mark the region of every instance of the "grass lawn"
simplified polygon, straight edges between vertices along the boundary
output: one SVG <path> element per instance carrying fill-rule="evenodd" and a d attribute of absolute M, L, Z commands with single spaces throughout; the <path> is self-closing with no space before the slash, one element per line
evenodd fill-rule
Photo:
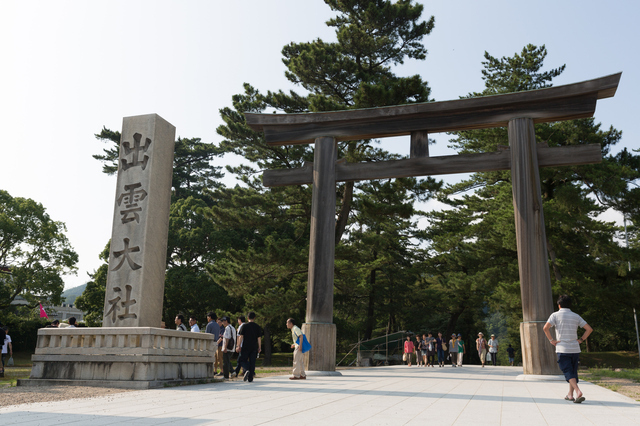
<path fill-rule="evenodd" d="M 582 352 L 580 355 L 580 363 L 581 367 L 596 368 L 615 368 L 636 369 L 640 368 L 640 359 L 637 352 L 623 351 L 617 352 Z"/>
<path fill-rule="evenodd" d="M 4 377 L 0 377 L 0 388 L 5 387 L 16 386 L 17 379 L 25 379 L 29 378 L 31 371 L 31 366 L 27 367 L 5 367 L 5 372 Z"/>
<path fill-rule="evenodd" d="M 613 370 L 608 368 L 590 368 L 587 372 L 591 378 L 598 379 L 605 377 L 625 379 L 631 380 L 635 382 L 640 383 L 640 369 L 619 369 L 620 371 Z"/>
<path fill-rule="evenodd" d="M 15 386 L 17 379 L 24 379 L 29 378 L 31 371 L 31 353 L 25 352 L 14 352 L 13 356 L 14 362 L 14 367 L 5 367 L 5 377 L 0 377 L 0 387 Z"/>

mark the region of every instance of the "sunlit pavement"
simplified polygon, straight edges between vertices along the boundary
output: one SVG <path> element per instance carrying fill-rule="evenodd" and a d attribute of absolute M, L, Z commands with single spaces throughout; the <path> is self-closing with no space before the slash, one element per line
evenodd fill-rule
<path fill-rule="evenodd" d="M 0 424 L 59 425 L 63 424 L 104 425 L 123 423 L 137 425 L 156 425 L 173 423 L 177 426 L 210 424 L 233 425 L 410 425 L 589 425 L 625 425 L 640 424 L 640 403 L 612 391 L 587 382 L 580 382 L 587 401 L 581 404 L 564 401 L 568 386 L 563 380 L 541 381 L 521 379 L 522 369 L 515 367 L 474 366 L 434 368 L 392 366 L 347 370 L 341 370 L 343 376 L 309 376 L 307 380 L 292 381 L 286 376 L 258 378 L 252 383 L 239 381 L 121 393 L 97 398 L 15 406 L 0 408 Z"/>

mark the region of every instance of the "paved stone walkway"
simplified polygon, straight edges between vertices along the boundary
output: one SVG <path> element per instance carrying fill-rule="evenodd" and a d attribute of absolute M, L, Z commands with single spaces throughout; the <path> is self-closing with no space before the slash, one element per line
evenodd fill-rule
<path fill-rule="evenodd" d="M 248 425 L 492 425 L 522 426 L 527 425 L 640 425 L 640 403 L 614 392 L 586 382 L 581 386 L 587 400 L 581 405 L 562 400 L 569 386 L 563 381 L 545 381 L 523 380 L 518 377 L 522 372 L 521 368 L 467 366 L 463 368 L 424 368 L 400 366 L 342 370 L 343 377 L 310 377 L 305 381 L 290 381 L 287 376 L 257 378 L 253 383 L 231 382 L 130 392 L 90 399 L 23 405 L 0 408 L 0 424 L 59 425 L 75 424 L 92 426 L 118 424 L 145 425 L 176 424 L 176 426 L 214 424 L 241 426 Z"/>

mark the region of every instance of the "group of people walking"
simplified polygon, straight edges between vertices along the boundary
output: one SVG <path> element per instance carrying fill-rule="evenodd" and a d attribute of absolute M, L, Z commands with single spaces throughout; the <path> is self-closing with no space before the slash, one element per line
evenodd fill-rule
<path fill-rule="evenodd" d="M 204 332 L 213 335 L 217 345 L 217 350 L 214 354 L 214 375 L 223 376 L 226 381 L 239 375 L 241 368 L 244 372 L 243 381 L 252 382 L 255 375 L 255 362 L 261 351 L 261 340 L 263 333 L 262 329 L 255 321 L 256 315 L 253 311 L 244 316 L 238 316 L 238 328 L 231 326 L 231 319 L 227 316 L 219 317 L 213 312 L 208 312 L 207 317 L 207 323 Z M 176 331 L 187 331 L 183 315 L 179 314 L 175 317 Z M 190 332 L 201 332 L 195 317 L 191 316 L 189 320 Z M 234 353 L 238 353 L 237 366 L 232 370 L 231 360 Z M 221 371 L 217 374 L 219 367 Z"/>
<path fill-rule="evenodd" d="M 263 332 L 262 328 L 255 322 L 256 314 L 252 312 L 237 318 L 238 325 L 236 329 L 231 323 L 231 319 L 227 316 L 219 317 L 213 312 L 208 312 L 207 317 L 207 323 L 204 332 L 213 335 L 217 345 L 217 350 L 214 354 L 214 375 L 221 376 L 226 380 L 237 377 L 241 370 L 245 372 L 242 380 L 252 382 L 255 375 L 255 363 L 260 354 Z M 285 325 L 291 330 L 293 343 L 290 348 L 294 349 L 293 360 L 293 376 L 289 379 L 294 380 L 307 379 L 304 367 L 304 359 L 301 345 L 304 339 L 304 334 L 291 317 Z M 181 331 L 188 331 L 184 323 L 185 317 L 179 313 L 175 318 L 176 330 Z M 189 321 L 190 332 L 201 332 L 195 316 L 190 316 Z M 236 367 L 232 368 L 231 362 L 234 352 L 239 354 Z"/>
<path fill-rule="evenodd" d="M 550 343 L 555 347 L 558 365 L 569 385 L 569 390 L 564 399 L 574 403 L 581 403 L 586 400 L 579 386 L 578 370 L 581 346 L 594 330 L 581 316 L 571 310 L 572 300 L 569 295 L 562 295 L 557 299 L 558 311 L 551 314 L 543 328 L 544 332 Z M 444 366 L 444 353 L 448 349 L 452 367 L 462 367 L 463 357 L 467 350 L 460 334 L 453 334 L 447 344 L 441 333 L 434 339 L 430 333 L 421 337 L 417 335 L 415 345 L 410 336 L 405 336 L 403 360 L 411 367 L 414 352 L 416 353 L 418 365 L 429 366 L 433 367 L 435 363 L 435 354 L 437 354 L 437 362 L 440 367 Z M 485 339 L 483 333 L 479 332 L 475 344 L 483 368 L 489 357 L 495 367 L 499 346 L 499 342 L 492 333 L 490 341 Z M 507 349 L 510 366 L 514 364 L 515 351 L 510 344 Z M 578 328 L 584 328 L 584 332 L 579 339 L 577 334 Z M 555 336 L 550 332 L 555 328 Z"/>
<path fill-rule="evenodd" d="M 431 333 L 415 336 L 415 343 L 411 340 L 411 336 L 407 336 L 404 345 L 404 350 L 403 359 L 410 367 L 412 364 L 412 360 L 414 352 L 418 366 L 429 367 L 439 366 L 444 368 L 446 359 L 451 361 L 452 367 L 462 367 L 464 356 L 466 352 L 466 346 L 461 334 L 452 334 L 448 342 L 439 331 L 437 337 L 433 337 Z M 490 361 L 495 366 L 497 362 L 497 355 L 500 344 L 493 333 L 491 338 L 488 342 L 481 331 L 476 340 L 476 348 L 483 368 L 487 359 L 487 354 Z M 508 350 L 510 364 L 513 365 L 515 351 L 510 344 Z"/>

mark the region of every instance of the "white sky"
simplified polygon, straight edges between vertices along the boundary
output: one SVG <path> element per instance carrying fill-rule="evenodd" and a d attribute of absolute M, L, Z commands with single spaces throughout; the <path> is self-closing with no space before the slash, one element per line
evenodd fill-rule
<path fill-rule="evenodd" d="M 52 218 L 67 224 L 69 240 L 80 257 L 78 276 L 65 277 L 66 289 L 83 284 L 100 263 L 98 256 L 110 237 L 116 180 L 101 173 L 101 164 L 90 156 L 101 152 L 103 145 L 92 136 L 104 127 L 120 131 L 124 116 L 157 113 L 177 127 L 177 136 L 200 137 L 203 141 L 217 143 L 222 139 L 214 131 L 221 122 L 218 109 L 231 105 L 231 95 L 242 92 L 242 83 L 249 82 L 261 91 L 293 88 L 285 78 L 280 51 L 285 44 L 316 39 L 333 40 L 334 32 L 323 23 L 333 15 L 322 0 L 166 1 L 56 1 L 0 0 L 0 187 L 13 196 L 31 198 L 43 204 Z M 426 61 L 410 61 L 396 70 L 399 75 L 420 74 L 431 85 L 433 98 L 441 102 L 484 89 L 480 71 L 484 50 L 497 57 L 514 55 L 528 43 L 546 46 L 549 52 L 546 63 L 548 69 L 567 64 L 567 69 L 554 85 L 578 82 L 624 71 L 616 97 L 599 101 L 595 117 L 606 129 L 610 124 L 625 132 L 620 147 L 640 148 L 637 101 L 640 96 L 640 62 L 638 54 L 640 3 L 626 0 L 597 1 L 591 0 L 540 1 L 532 2 L 459 0 L 453 1 L 425 2 L 424 20 L 434 14 L 436 21 L 434 32 L 423 40 L 429 52 Z M 408 154 L 408 139 L 395 138 L 384 146 L 399 153 Z M 447 135 L 436 135 L 437 145 L 431 148 L 431 155 L 447 155 Z M 228 157 L 220 165 L 239 161 Z M 449 176 L 448 181 L 456 181 L 460 176 Z"/>

